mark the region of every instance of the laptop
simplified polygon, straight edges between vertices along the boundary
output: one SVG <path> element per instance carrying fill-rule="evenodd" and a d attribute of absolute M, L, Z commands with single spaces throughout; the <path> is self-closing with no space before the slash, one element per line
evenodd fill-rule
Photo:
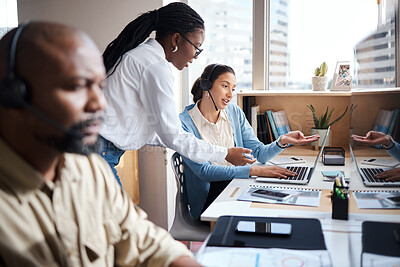
<path fill-rule="evenodd" d="M 297 173 L 297 175 L 292 177 L 287 177 L 286 179 L 282 178 L 264 177 L 257 177 L 256 180 L 258 182 L 278 183 L 289 184 L 308 184 L 310 180 L 318 162 L 324 149 L 326 142 L 326 141 L 329 137 L 330 132 L 330 128 L 329 126 L 326 134 L 319 152 L 312 167 L 298 166 L 289 166 L 291 165 L 285 166 L 285 167 L 290 170 Z"/>
<path fill-rule="evenodd" d="M 353 149 L 351 143 L 349 145 L 351 157 L 362 180 L 365 186 L 382 187 L 400 187 L 400 181 L 387 181 L 379 179 L 375 179 L 374 176 L 377 174 L 386 170 L 393 169 L 391 168 L 368 168 L 362 167 L 360 168 L 354 154 Z"/>

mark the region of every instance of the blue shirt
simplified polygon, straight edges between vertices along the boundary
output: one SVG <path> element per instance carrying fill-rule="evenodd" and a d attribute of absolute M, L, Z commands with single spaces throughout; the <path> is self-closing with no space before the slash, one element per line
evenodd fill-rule
<path fill-rule="evenodd" d="M 199 163 L 192 161 L 187 158 L 183 157 L 184 171 L 185 176 L 184 193 L 186 203 L 190 205 L 190 211 L 193 217 L 198 218 L 204 206 L 210 187 L 210 182 L 217 181 L 228 181 L 234 178 L 249 178 L 250 166 L 224 166 L 212 165 L 211 162 L 205 162 Z M 235 145 L 235 147 L 242 147 L 252 149 L 252 154 L 259 162 L 264 163 L 277 155 L 284 150 L 277 146 L 276 141 L 270 144 L 266 145 L 259 141 L 250 125 L 246 119 L 242 110 L 237 105 L 230 103 L 225 110 L 231 126 Z M 193 133 L 197 138 L 202 139 L 188 111 L 192 109 L 195 103 L 186 107 L 184 111 L 180 114 L 180 118 L 182 126 L 185 131 Z"/>
<path fill-rule="evenodd" d="M 394 142 L 394 146 L 391 149 L 387 150 L 388 154 L 389 154 L 398 161 L 400 161 L 400 144 L 398 142 Z"/>

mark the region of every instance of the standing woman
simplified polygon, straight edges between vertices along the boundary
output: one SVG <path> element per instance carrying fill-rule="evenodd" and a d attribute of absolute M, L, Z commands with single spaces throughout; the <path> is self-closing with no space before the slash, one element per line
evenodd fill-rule
<path fill-rule="evenodd" d="M 107 73 L 107 83 L 104 93 L 108 103 L 105 116 L 105 121 L 100 132 L 99 140 L 103 145 L 102 155 L 111 166 L 116 177 L 120 183 L 115 168 L 125 150 L 136 150 L 147 144 L 165 146 L 171 148 L 189 159 L 199 162 L 209 161 L 216 162 L 221 162 L 225 159 L 235 165 L 243 165 L 247 163 L 252 163 L 256 160 L 246 158 L 242 153 L 250 153 L 251 150 L 238 147 L 227 148 L 219 146 L 215 146 L 197 138 L 192 134 L 184 131 L 181 127 L 173 92 L 173 74 L 169 62 L 180 71 L 187 66 L 203 51 L 200 47 L 204 40 L 204 21 L 194 10 L 184 3 L 175 2 L 156 10 L 141 15 L 126 26 L 114 41 L 109 44 L 103 54 L 104 61 Z M 156 37 L 145 40 L 156 30 Z"/>

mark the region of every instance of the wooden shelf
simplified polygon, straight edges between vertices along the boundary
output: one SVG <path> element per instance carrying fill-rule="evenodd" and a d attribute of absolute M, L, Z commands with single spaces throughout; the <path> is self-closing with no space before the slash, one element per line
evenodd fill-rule
<path fill-rule="evenodd" d="M 338 146 L 347 147 L 350 139 L 350 128 L 352 128 L 355 134 L 363 135 L 372 129 L 379 109 L 391 109 L 400 108 L 400 88 L 383 89 L 355 89 L 346 92 L 338 91 L 287 90 L 271 91 L 258 90 L 238 92 L 237 97 L 238 105 L 243 109 L 243 97 L 254 96 L 256 105 L 260 105 L 260 111 L 264 112 L 268 110 L 285 110 L 292 130 L 299 130 L 308 136 L 311 132 L 311 129 L 314 125 L 311 111 L 306 106 L 312 104 L 315 108 L 318 114 L 325 112 L 327 106 L 335 109 L 332 115 L 333 120 L 343 113 L 345 109 L 353 104 L 358 106 L 354 111 L 350 122 L 349 112 L 337 123 L 332 126 L 331 139 L 331 146 Z"/>

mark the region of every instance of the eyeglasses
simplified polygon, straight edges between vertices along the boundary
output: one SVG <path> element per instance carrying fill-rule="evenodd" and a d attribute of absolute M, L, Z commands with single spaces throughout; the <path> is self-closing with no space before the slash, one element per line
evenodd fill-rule
<path fill-rule="evenodd" d="M 194 58 L 198 57 L 203 50 L 204 49 L 201 49 L 198 47 L 193 43 L 186 37 L 182 34 L 180 35 L 192 45 L 194 46 L 197 51 L 196 52 L 194 56 Z"/>

